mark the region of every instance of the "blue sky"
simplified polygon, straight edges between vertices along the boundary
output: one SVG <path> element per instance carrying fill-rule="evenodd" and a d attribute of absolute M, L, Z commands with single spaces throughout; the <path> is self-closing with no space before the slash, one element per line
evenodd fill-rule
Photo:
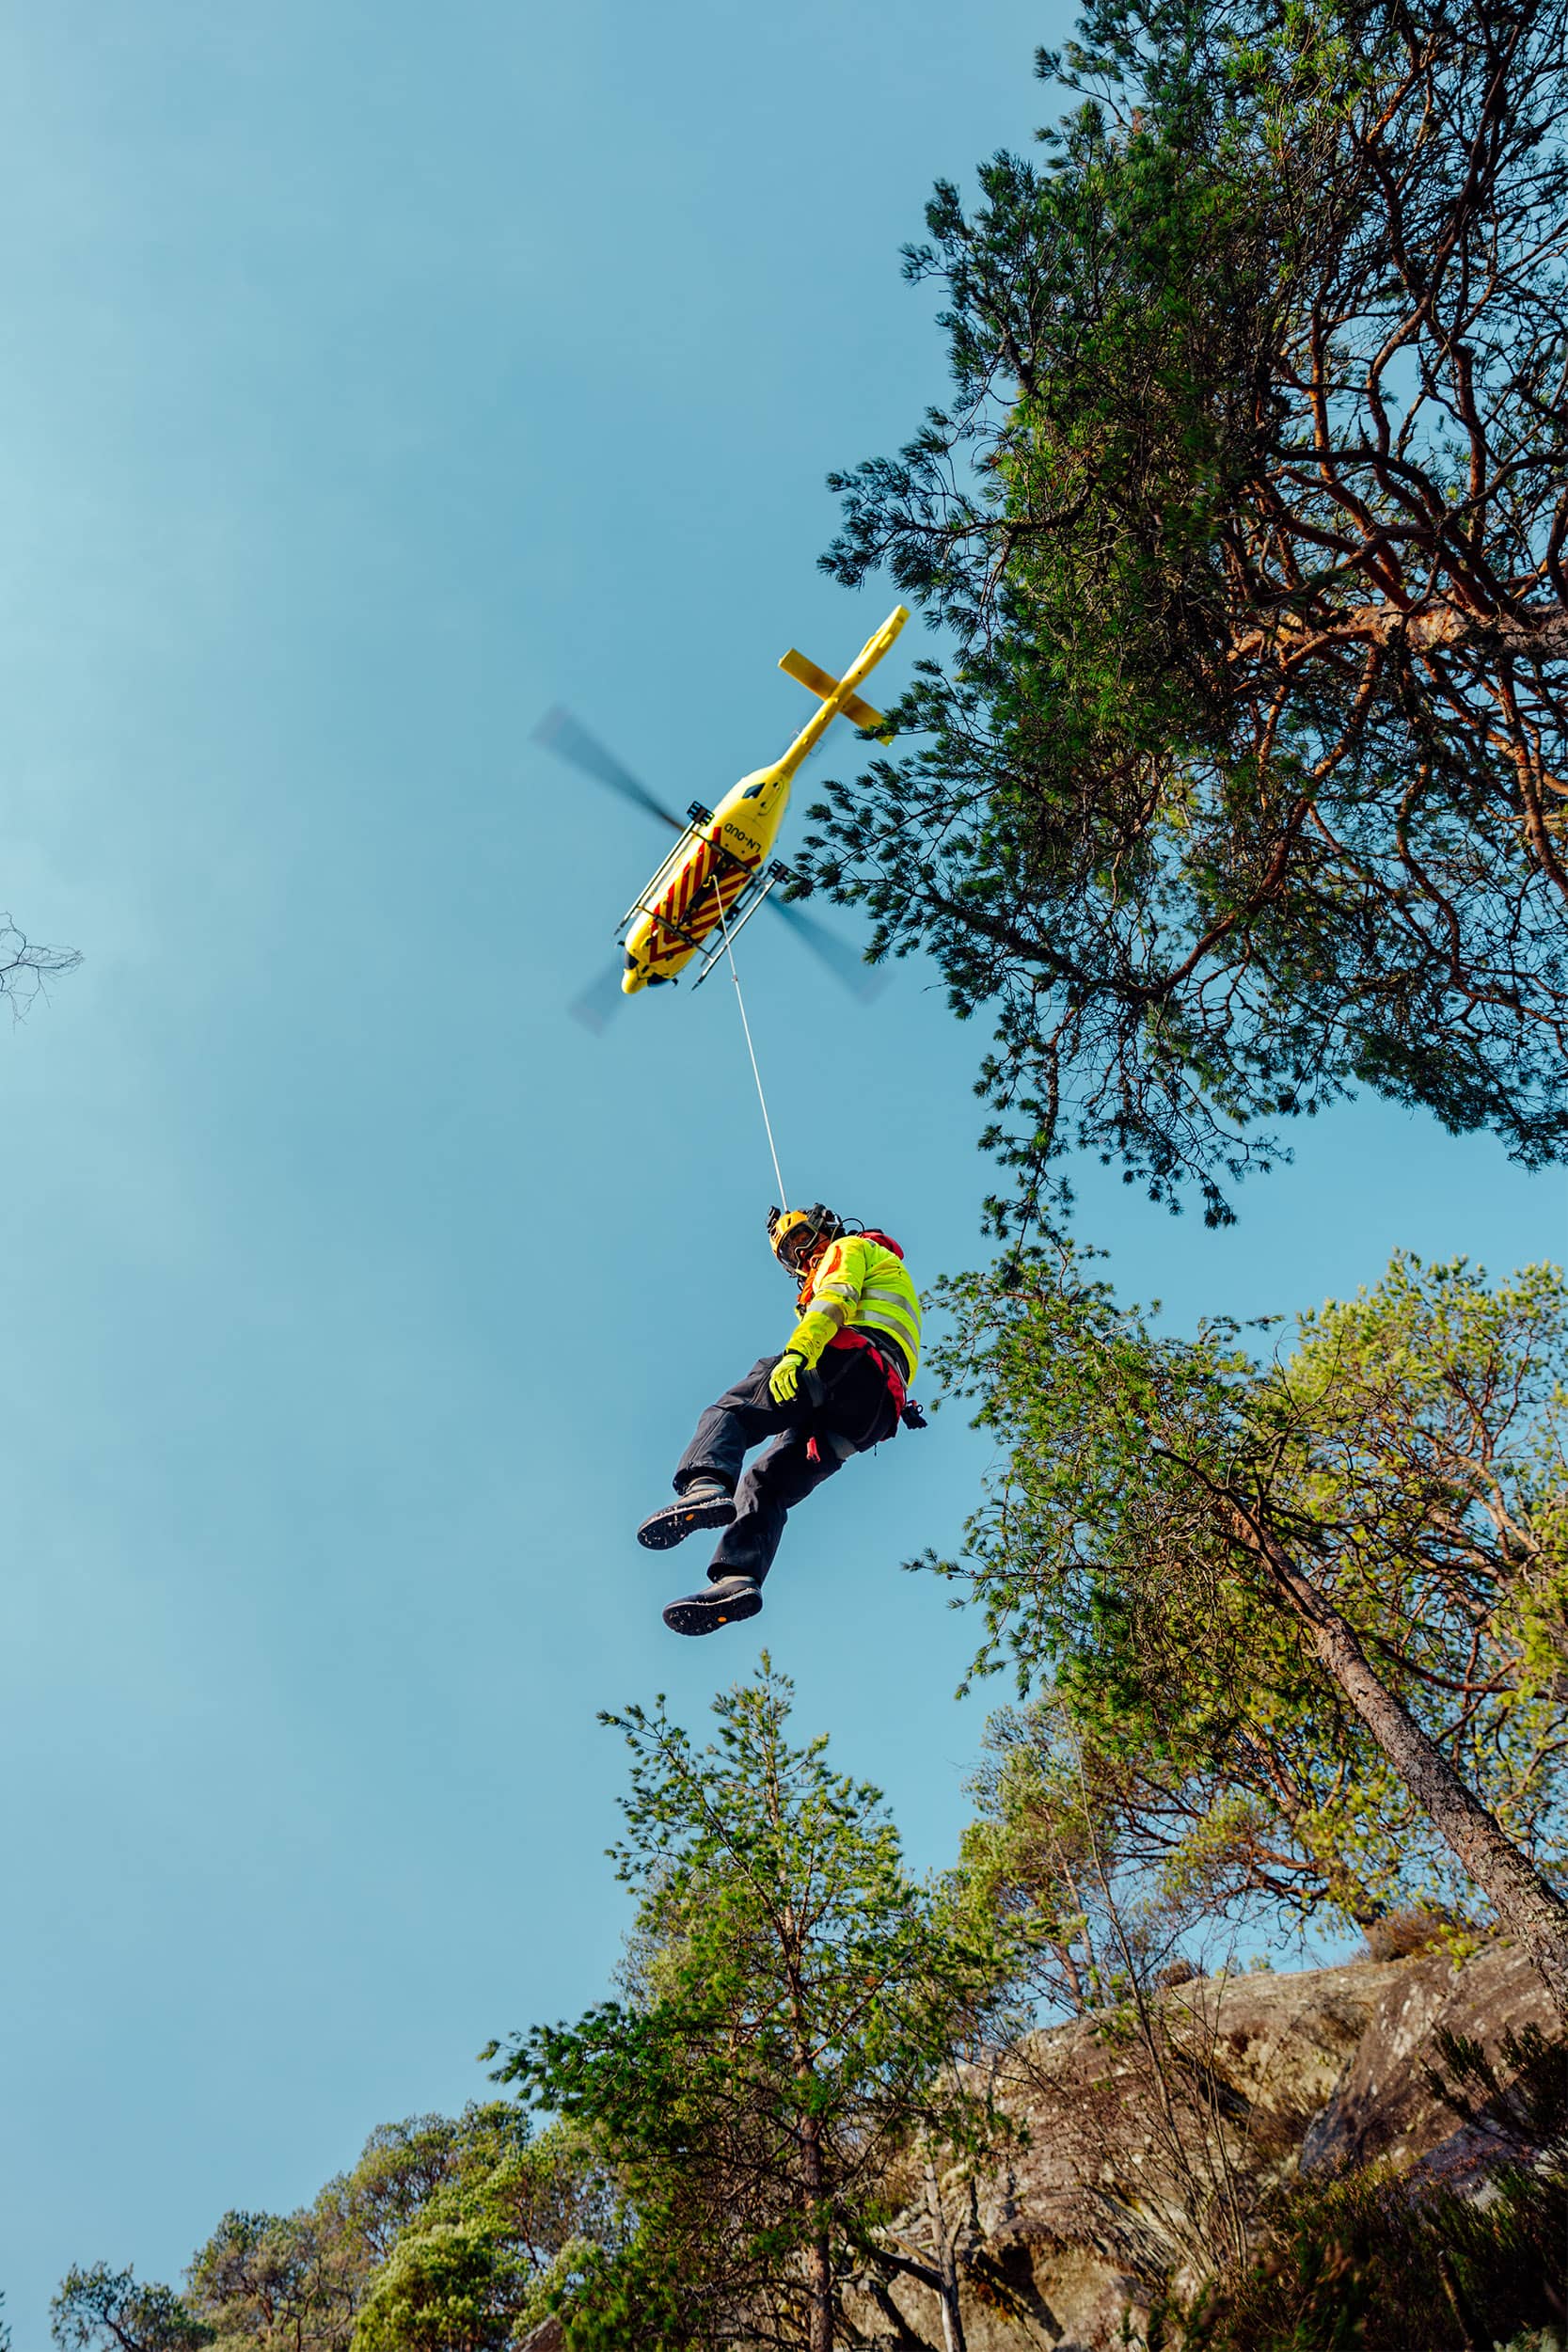
<path fill-rule="evenodd" d="M 785 1329 L 789 1298 L 762 1239 L 773 1183 L 727 984 L 641 999 L 600 1043 L 563 1018 L 660 847 L 655 828 L 555 769 L 528 739 L 546 705 L 566 702 L 672 802 L 708 798 L 788 739 L 805 698 L 773 665 L 789 644 L 840 663 L 894 599 L 839 592 L 814 570 L 835 519 L 825 471 L 895 444 L 942 388 L 931 302 L 897 276 L 930 181 L 1026 138 L 1043 108 L 1030 53 L 1067 19 L 1002 0 L 983 10 L 576 7 L 98 8 L 64 1 L 0 17 L 0 906 L 87 961 L 0 1044 L 8 1208 L 0 1268 L 7 1559 L 0 1583 L 0 1767 L 5 1900 L 0 2275 L 21 2352 L 44 2344 L 46 2298 L 68 2263 L 103 2258 L 171 2278 L 226 2207 L 298 2203 L 384 2119 L 482 2093 L 481 2043 L 599 1995 L 625 1915 L 605 1862 L 623 1757 L 594 1710 L 665 1690 L 691 1724 L 757 1645 L 674 1642 L 657 1612 L 687 1569 L 633 1545 L 701 1403 Z M 986 1454 L 951 1416 L 844 1477 L 795 1524 L 760 1629 L 847 1766 L 884 1784 L 921 1867 L 951 1853 L 983 1708 L 953 1702 L 967 1630 L 897 1560 L 954 1537 Z M 1307 1305 L 1372 1279 L 1396 1243 L 1505 1266 L 1560 1250 L 1561 1187 L 1376 1104 L 1320 1121 L 1226 1234 L 1163 1216 L 1091 1169 L 1082 1221 L 1130 1294 L 1246 1314 Z M 983 1045 L 912 967 L 867 1011 L 761 921 L 745 939 L 749 998 L 790 1185 L 896 1232 L 920 1280 L 980 1254 L 973 1070 Z"/>

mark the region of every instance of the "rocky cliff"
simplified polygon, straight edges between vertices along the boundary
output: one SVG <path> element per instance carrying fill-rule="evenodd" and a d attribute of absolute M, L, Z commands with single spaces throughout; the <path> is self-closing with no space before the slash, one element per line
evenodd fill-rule
<path fill-rule="evenodd" d="M 1438 1954 L 1304 1972 L 1195 1979 L 1160 1994 L 1142 2032 L 1081 2021 L 1030 2037 L 1007 2070 L 1001 2095 L 1025 2135 L 1005 2167 L 975 2194 L 952 2177 L 946 2190 L 969 2352 L 1107 2352 L 1141 2326 L 1163 2285 L 1193 2280 L 1227 2247 L 1240 2251 L 1262 2193 L 1296 2176 L 1326 2175 L 1376 2159 L 1473 2191 L 1500 2154 L 1536 2153 L 1500 2113 L 1465 2123 L 1432 2082 L 1440 2029 L 1465 2035 L 1496 2058 L 1508 2036 L 1534 2025 L 1550 2037 L 1555 2022 L 1536 1979 L 1511 1947 L 1497 1943 L 1460 1965 Z M 891 2351 L 944 2343 L 938 2297 L 906 2277 L 855 2314 L 868 2342 Z"/>

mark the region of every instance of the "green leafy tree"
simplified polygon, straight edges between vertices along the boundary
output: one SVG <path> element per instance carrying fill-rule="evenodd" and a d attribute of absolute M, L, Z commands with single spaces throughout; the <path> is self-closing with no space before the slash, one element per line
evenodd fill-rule
<path fill-rule="evenodd" d="M 1150 1717 L 1071 1714 L 1053 1692 L 996 1714 L 987 1730 L 992 1753 L 976 1782 L 979 1814 L 966 1833 L 964 1867 L 1004 1915 L 1029 1920 L 1037 1936 L 1055 1905 L 1065 1920 L 1084 1918 L 1078 1940 L 1037 1946 L 1034 1958 L 1043 1994 L 1069 2012 L 1095 2005 L 1103 1958 L 1083 1900 L 1090 1845 L 1180 1920 L 1235 1925 L 1265 1913 L 1279 1931 L 1298 1931 L 1325 1907 L 1368 1931 L 1389 1915 L 1442 1901 L 1426 1841 L 1347 1836 L 1344 1808 L 1367 1793 L 1355 1775 L 1368 1759 L 1347 1751 L 1334 1708 L 1325 1736 L 1323 1692 L 1315 1678 L 1292 1672 L 1282 1680 L 1278 1645 L 1253 1661 L 1254 1684 L 1227 1718 L 1226 1735 L 1197 1744 L 1165 1739 Z"/>
<path fill-rule="evenodd" d="M 840 2338 L 843 2290 L 853 2278 L 888 2310 L 885 2280 L 912 2275 L 942 2297 L 951 2342 L 963 2342 L 952 2271 L 894 2233 L 892 2178 L 924 2140 L 958 2152 L 980 2145 L 993 2126 L 953 2064 L 988 1995 L 995 1957 L 957 1932 L 934 1898 L 909 1878 L 879 1792 L 831 1769 L 823 1738 L 797 1747 L 787 1738 L 792 1686 L 764 1660 L 761 1679 L 717 1699 L 718 1738 L 703 1750 L 659 1708 L 606 1718 L 625 1734 L 633 1760 L 619 1871 L 639 1892 L 638 1929 L 620 1997 L 568 2026 L 536 2028 L 513 2042 L 500 2072 L 531 2101 L 562 2115 L 595 2146 L 620 2185 L 627 2229 L 623 2245 L 586 2263 L 561 2303 L 573 2346 L 801 2346 L 824 2352 Z"/>
<path fill-rule="evenodd" d="M 190 2301 L 210 2324 L 221 2347 L 263 2346 L 266 2352 L 346 2352 L 373 2258 L 337 2227 L 331 2206 L 318 2206 L 285 2217 L 231 2209 L 194 2259 L 188 2272 Z"/>
<path fill-rule="evenodd" d="M 618 2219 L 613 2189 L 576 2133 L 560 2125 L 534 2137 L 527 2116 L 510 2102 L 468 2110 L 459 2162 L 400 2233 L 369 2287 L 356 2322 L 354 2352 L 500 2352 L 547 2315 L 554 2292 L 569 2278 L 575 2262 L 615 2241 Z"/>
<path fill-rule="evenodd" d="M 419 2220 L 440 2190 L 473 2168 L 495 2158 L 497 2135 L 515 2137 L 515 2119 L 502 2106 L 468 2107 L 459 2120 L 434 2114 L 418 2115 L 374 2128 L 352 2170 L 329 2181 L 315 2201 L 314 2211 L 328 2233 L 352 2249 L 357 2261 L 383 2261 L 407 2229 Z"/>
<path fill-rule="evenodd" d="M 1273 1152 L 1268 1126 L 1363 1083 L 1463 1131 L 1490 1126 L 1529 1166 L 1568 1148 L 1568 971 L 1563 923 L 1568 693 L 1568 172 L 1560 130 L 1568 87 L 1565 0 L 1093 0 L 1065 57 L 1042 52 L 1039 71 L 1083 103 L 1047 138 L 1042 164 L 1002 153 L 982 169 L 977 205 L 940 183 L 907 275 L 942 292 L 954 394 L 901 453 L 837 477 L 847 521 L 826 564 L 850 585 L 881 567 L 958 640 L 950 668 L 927 664 L 898 717 L 915 747 L 821 804 L 809 871 L 873 914 L 881 950 L 932 949 L 961 1015 L 994 1007 L 999 1047 L 982 1073 L 1026 1209 L 1049 1192 L 1053 1157 L 1084 1141 L 1166 1199 L 1196 1179 L 1212 1220 L 1227 1218 L 1227 1182 Z"/>
<path fill-rule="evenodd" d="M 158 2283 L 138 2283 L 131 2267 L 116 2271 L 102 2262 L 87 2269 L 72 2265 L 51 2303 L 51 2335 L 61 2352 L 197 2352 L 214 2342 L 214 2334 L 170 2288 Z"/>
<path fill-rule="evenodd" d="M 522 2304 L 508 2289 L 514 2284 L 506 2250 L 482 2223 L 442 2222 L 428 2225 L 399 2243 L 379 2273 L 358 2320 L 354 2343 L 363 2352 L 488 2352 L 508 2343 Z"/>
<path fill-rule="evenodd" d="M 1537 1268 L 1491 1292 L 1463 1263 L 1433 1268 L 1399 1256 L 1376 1289 L 1302 1318 L 1293 1352 L 1259 1363 L 1222 1322 L 1187 1340 L 1161 1338 L 1063 1252 L 946 1286 L 957 1321 L 936 1368 L 975 1395 L 1005 1453 L 958 1562 L 929 1564 L 967 1581 L 989 1624 L 978 1667 L 1014 1659 L 1022 1692 L 1051 1682 L 1098 1751 L 1155 1756 L 1167 1785 L 1201 1768 L 1229 1809 L 1187 1851 L 1187 1867 L 1212 1873 L 1228 1839 L 1241 1865 L 1264 1837 L 1331 1900 L 1354 1913 L 1354 1887 L 1408 1899 L 1413 1880 L 1475 1885 L 1526 1947 L 1568 2015 L 1568 1909 L 1544 1871 L 1564 1857 L 1562 1772 L 1568 1731 L 1568 1486 L 1560 1371 L 1568 1304 L 1560 1276 Z M 1278 1778 L 1270 1760 L 1283 1749 L 1297 1760 Z"/>
<path fill-rule="evenodd" d="M 1003 1709 L 988 1727 L 987 1758 L 970 1785 L 978 1811 L 965 1832 L 954 1881 L 955 1900 L 1003 1920 L 1016 2017 L 995 2053 L 998 2090 L 1049 2141 L 1072 2150 L 1083 2196 L 1101 2217 L 1105 2248 L 1154 2295 L 1174 2268 L 1200 2277 L 1244 2255 L 1257 2203 L 1252 2102 L 1238 2093 L 1224 2027 L 1223 1989 L 1236 1955 L 1206 1869 L 1173 1868 L 1142 1818 L 1151 1759 L 1135 1756 L 1125 1724 L 1118 1745 L 1100 1747 L 1059 1697 L 1047 1693 L 1023 1709 Z M 1061 2013 L 1085 2021 L 1088 2037 L 1038 2037 L 1024 2028 Z M 1090 2069 L 1072 2061 L 1090 2047 L 1103 2055 Z"/>
<path fill-rule="evenodd" d="M 54 2335 L 64 2352 L 188 2352 L 208 2344 L 227 2352 L 476 2352 L 507 2344 L 546 2311 L 547 2291 L 575 2249 L 613 2238 L 614 2201 L 600 2169 L 568 2131 L 537 2134 L 514 2101 L 471 2104 L 458 2119 L 424 2114 L 376 2128 L 353 2169 L 329 2180 L 310 2205 L 288 2216 L 230 2211 L 192 2259 L 184 2298 L 103 2265 L 70 2272 L 54 2302 Z"/>
<path fill-rule="evenodd" d="M 1200 1810 L 1210 1789 L 1224 1809 L 1224 1769 L 1175 1768 L 1168 1752 L 1136 1745 L 1134 1725 L 1123 1721 L 1117 1741 L 1101 1744 L 1056 1692 L 1046 1692 L 1022 1707 L 999 1709 L 987 1725 L 985 1760 L 969 1784 L 977 1809 L 963 1834 L 954 1882 L 956 1899 L 999 1923 L 1013 1970 L 1011 1981 L 1027 2020 L 1094 2015 L 1172 1970 L 1182 1975 L 1191 1942 L 1225 1931 L 1232 1914 L 1281 1906 L 1273 1887 L 1260 1887 L 1236 1853 L 1233 1828 L 1213 1838 L 1213 1816 Z M 1291 1910 L 1299 1911 L 1300 1891 L 1291 1887 Z"/>

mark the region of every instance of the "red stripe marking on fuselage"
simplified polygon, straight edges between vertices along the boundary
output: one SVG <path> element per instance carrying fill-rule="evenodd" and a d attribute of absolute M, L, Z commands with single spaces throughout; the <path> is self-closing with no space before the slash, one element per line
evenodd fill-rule
<path fill-rule="evenodd" d="M 655 922 L 645 952 L 649 965 L 683 960 L 701 945 L 754 875 L 755 864 L 726 865 L 714 880 L 716 831 L 714 836 L 704 836 L 654 911 Z M 658 945 L 658 931 L 663 931 L 667 945 Z"/>

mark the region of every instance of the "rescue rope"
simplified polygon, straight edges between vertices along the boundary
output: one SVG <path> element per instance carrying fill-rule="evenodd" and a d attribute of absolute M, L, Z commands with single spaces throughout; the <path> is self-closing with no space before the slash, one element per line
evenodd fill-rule
<path fill-rule="evenodd" d="M 737 972 L 721 893 L 718 893 L 719 910 L 726 954 L 736 992 L 737 1005 L 759 1101 L 778 1189 L 780 1208 L 787 1207 L 789 1197 L 784 1187 L 767 1103 Z"/>

